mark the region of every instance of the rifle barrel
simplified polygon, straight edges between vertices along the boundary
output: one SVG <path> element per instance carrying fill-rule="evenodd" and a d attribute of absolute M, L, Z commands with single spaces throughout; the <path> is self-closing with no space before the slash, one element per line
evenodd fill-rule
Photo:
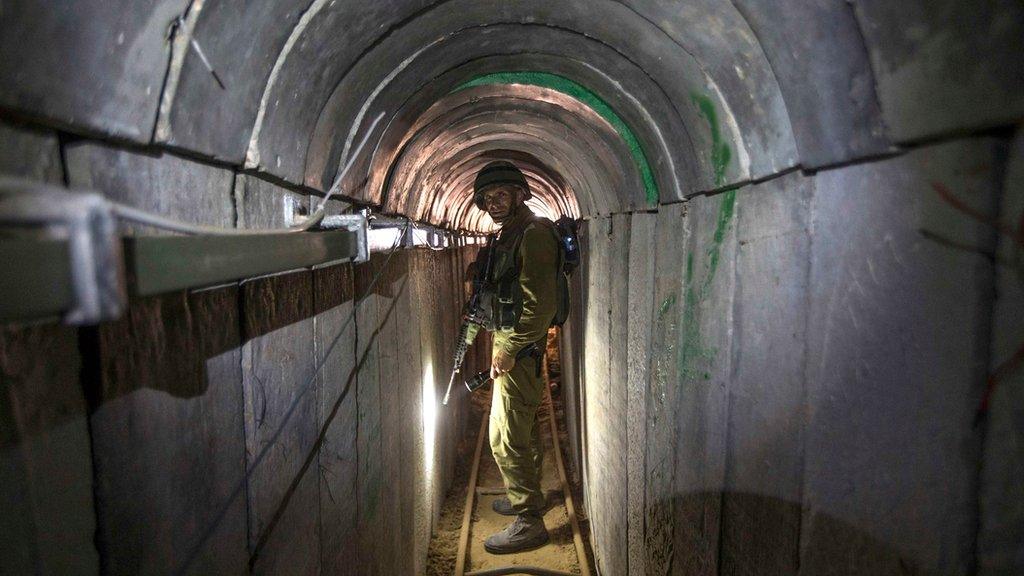
<path fill-rule="evenodd" d="M 446 406 L 448 403 L 450 394 L 454 380 L 459 371 L 457 367 L 452 373 L 443 400 L 442 404 Z"/>

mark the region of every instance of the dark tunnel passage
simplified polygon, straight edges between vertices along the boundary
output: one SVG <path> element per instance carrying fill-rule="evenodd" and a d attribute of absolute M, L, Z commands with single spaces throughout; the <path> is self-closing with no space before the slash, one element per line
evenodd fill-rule
<path fill-rule="evenodd" d="M 473 436 L 468 393 L 441 406 L 466 290 L 464 272 L 495 223 L 472 203 L 473 177 L 490 160 L 510 160 L 527 176 L 536 215 L 579 219 L 584 261 L 572 277 L 573 311 L 560 333 L 566 468 L 579 487 L 597 574 L 1024 575 L 1024 267 L 1024 6 L 1017 0 L 384 0 L 369 2 L 338 0 L 0 0 L 0 177 L 0 197 L 27 181 L 100 194 L 106 199 L 190 224 L 262 230 L 289 226 L 324 198 L 328 215 L 372 213 L 445 233 L 440 247 L 410 242 L 353 262 L 131 298 L 121 315 L 95 324 L 43 317 L 0 325 L 0 574 L 423 574 L 445 496 L 456 481 L 459 446 Z M 9 261 L 0 294 L 12 299 L 24 274 Z M 138 240 L 167 231 L 121 223 L 118 233 Z M 491 352 L 478 342 L 466 366 L 485 366 Z M 0 248 L 22 238 L 4 227 Z"/>

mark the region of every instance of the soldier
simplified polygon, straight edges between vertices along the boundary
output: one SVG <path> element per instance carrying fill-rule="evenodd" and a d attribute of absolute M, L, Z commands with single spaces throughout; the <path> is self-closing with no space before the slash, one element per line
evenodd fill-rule
<path fill-rule="evenodd" d="M 557 232 L 549 221 L 534 216 L 524 202 L 531 194 L 524 175 L 510 162 L 491 162 L 480 171 L 474 183 L 474 201 L 501 227 L 497 237 L 489 244 L 484 300 L 488 302 L 493 322 L 488 328 L 494 329 L 491 372 L 494 382 L 489 427 L 490 445 L 508 494 L 492 503 L 497 513 L 517 517 L 505 529 L 486 539 L 486 551 L 496 554 L 512 553 L 539 547 L 547 543 L 549 536 L 543 521 L 545 498 L 540 485 L 542 456 L 537 415 L 544 393 L 540 369 L 547 332 L 558 310 L 558 276 L 561 266 Z"/>

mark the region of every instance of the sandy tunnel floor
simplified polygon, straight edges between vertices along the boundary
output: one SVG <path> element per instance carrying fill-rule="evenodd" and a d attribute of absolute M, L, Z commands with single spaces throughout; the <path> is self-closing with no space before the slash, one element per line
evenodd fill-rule
<path fill-rule="evenodd" d="M 542 484 L 549 506 L 544 519 L 550 538 L 549 544 L 541 548 L 517 554 L 493 555 L 484 550 L 484 540 L 490 535 L 503 529 L 513 519 L 493 512 L 491 505 L 500 495 L 479 492 L 494 492 L 503 489 L 501 477 L 485 439 L 481 460 L 468 549 L 466 571 L 470 571 L 509 566 L 536 566 L 578 574 L 580 570 L 571 527 L 565 506 L 553 451 L 554 445 L 551 438 L 550 413 L 546 404 L 541 409 L 538 423 L 545 452 L 542 477 Z M 467 438 L 460 449 L 457 483 L 448 494 L 437 529 L 430 545 L 427 574 L 431 576 L 450 576 L 454 571 L 468 478 L 472 459 L 472 448 L 476 438 Z M 490 391 L 480 391 L 473 398 L 473 416 L 467 429 L 474 432 L 468 436 L 474 436 L 490 404 Z M 560 430 L 563 444 L 565 433 Z M 556 404 L 560 401 L 553 397 Z"/>

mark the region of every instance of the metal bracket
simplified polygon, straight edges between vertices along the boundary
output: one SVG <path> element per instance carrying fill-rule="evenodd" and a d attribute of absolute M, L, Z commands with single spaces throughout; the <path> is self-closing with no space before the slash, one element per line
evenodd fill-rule
<path fill-rule="evenodd" d="M 426 228 L 426 235 L 425 242 L 431 249 L 438 250 L 444 249 L 446 247 L 448 235 L 444 230 L 434 227 Z"/>
<path fill-rule="evenodd" d="M 344 229 L 356 233 L 356 251 L 357 255 L 352 261 L 356 263 L 368 262 L 369 258 L 368 228 L 367 219 L 364 214 L 350 214 L 344 215 L 325 216 L 320 225 L 320 229 Z"/>
<path fill-rule="evenodd" d="M 19 319 L 21 309 L 32 309 L 12 295 L 30 293 L 42 309 L 61 310 L 64 323 L 75 325 L 85 325 L 116 318 L 122 313 L 126 300 L 121 242 L 117 234 L 117 224 L 109 205 L 102 196 L 92 193 L 72 193 L 58 187 L 17 179 L 2 178 L 0 182 L 0 224 L 14 233 L 15 241 L 6 243 L 5 250 L 11 251 L 18 264 L 0 284 L 4 304 L 0 310 L 0 318 Z M 28 250 L 41 250 L 48 245 L 53 253 L 66 253 L 66 259 L 44 258 L 42 251 L 34 255 Z M 34 280 L 39 286 L 30 290 L 20 285 L 24 279 Z"/>
<path fill-rule="evenodd" d="M 447 231 L 434 226 L 415 223 L 405 218 L 399 218 L 376 215 L 369 215 L 369 228 L 376 229 L 408 228 L 407 232 L 403 240 L 402 248 L 412 248 L 416 246 L 425 245 L 434 250 L 445 249 L 450 235 Z"/>
<path fill-rule="evenodd" d="M 408 219 L 391 217 L 372 214 L 367 217 L 369 227 L 376 230 L 381 229 L 405 229 L 406 231 L 401 244 L 401 248 L 413 248 L 414 242 L 412 231 L 413 225 Z"/>

